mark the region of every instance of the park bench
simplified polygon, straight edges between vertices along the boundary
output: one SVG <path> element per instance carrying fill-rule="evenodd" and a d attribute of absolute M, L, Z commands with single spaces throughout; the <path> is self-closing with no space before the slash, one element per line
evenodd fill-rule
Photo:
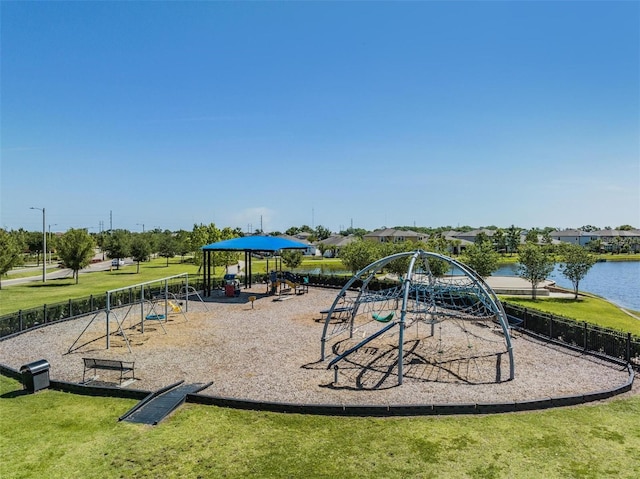
<path fill-rule="evenodd" d="M 95 375 L 98 369 L 103 370 L 120 371 L 120 386 L 122 383 L 125 378 L 125 374 L 131 373 L 130 379 L 135 379 L 135 369 L 134 371 L 135 362 L 131 362 L 107 359 L 87 358 L 83 358 L 84 363 L 83 380 L 83 384 L 85 381 L 85 377 L 87 370 L 93 369 Z"/>

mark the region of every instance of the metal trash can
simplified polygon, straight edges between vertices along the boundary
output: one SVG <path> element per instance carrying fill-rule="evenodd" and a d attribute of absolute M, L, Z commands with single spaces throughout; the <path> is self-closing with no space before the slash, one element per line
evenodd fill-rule
<path fill-rule="evenodd" d="M 20 370 L 21 375 L 22 373 L 24 389 L 32 393 L 50 387 L 50 379 L 49 375 L 50 365 L 46 360 L 42 359 L 22 366 Z"/>

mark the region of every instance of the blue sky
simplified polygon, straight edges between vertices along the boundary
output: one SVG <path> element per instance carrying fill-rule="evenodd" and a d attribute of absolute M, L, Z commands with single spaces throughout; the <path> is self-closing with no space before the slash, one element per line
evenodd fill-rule
<path fill-rule="evenodd" d="M 74 227 L 110 227 L 131 229 L 191 229 L 195 223 L 256 229 L 270 232 L 304 224 L 337 230 L 351 225 L 367 229 L 397 225 L 562 227 L 640 225 L 640 2 L 538 2 L 1 2 L 1 101 L 0 228 L 38 230 L 43 223 L 41 213 L 28 207 L 45 207 L 52 232 Z"/>

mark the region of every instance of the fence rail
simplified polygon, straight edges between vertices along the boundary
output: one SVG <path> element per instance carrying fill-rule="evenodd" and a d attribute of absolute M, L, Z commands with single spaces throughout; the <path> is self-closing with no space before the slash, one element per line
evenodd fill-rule
<path fill-rule="evenodd" d="M 578 321 L 542 312 L 503 302 L 503 306 L 507 315 L 515 317 L 522 321 L 518 328 L 569 346 L 575 349 L 579 349 L 624 361 L 632 365 L 636 368 L 640 368 L 640 338 L 631 334 Z"/>
<path fill-rule="evenodd" d="M 627 333 L 545 313 L 503 302 L 506 314 L 522 321 L 517 327 L 574 348 L 627 362 L 635 368 L 640 370 L 640 338 Z M 7 337 L 49 324 L 68 320 L 102 310 L 106 308 L 106 293 L 58 303 L 0 316 L 0 339 Z M 329 275 L 306 275 L 309 279 L 309 285 L 328 288 L 341 288 L 351 278 Z M 125 306 L 133 303 L 141 294 L 130 288 L 112 294 L 112 305 Z M 184 280 L 178 279 L 168 282 L 168 291 L 174 294 L 179 294 L 184 284 Z M 202 277 L 190 278 L 188 284 L 198 290 L 204 289 L 204 281 Z M 160 292 L 150 288 L 145 288 L 145 298 L 150 299 Z M 388 287 L 391 283 L 380 281 L 368 286 L 381 289 Z M 253 282 L 264 281 L 264 275 L 254 275 Z"/>

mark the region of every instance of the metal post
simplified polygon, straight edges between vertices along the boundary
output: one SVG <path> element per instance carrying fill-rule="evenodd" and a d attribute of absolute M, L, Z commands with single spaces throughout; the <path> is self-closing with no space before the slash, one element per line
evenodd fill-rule
<path fill-rule="evenodd" d="M 168 304 L 169 300 L 168 295 L 168 279 L 165 279 L 164 291 L 165 305 L 165 321 L 168 321 Z"/>
<path fill-rule="evenodd" d="M 188 275 L 186 276 L 185 287 L 185 311 L 188 312 L 189 298 L 189 286 Z"/>
<path fill-rule="evenodd" d="M 631 340 L 631 334 L 629 331 L 627 334 L 626 345 L 626 347 L 625 358 L 628 365 L 630 362 L 630 358 L 631 350 L 630 352 Z"/>
<path fill-rule="evenodd" d="M 399 326 L 400 329 L 399 334 L 398 357 L 398 385 L 402 385 L 403 381 L 403 352 L 404 332 L 405 320 L 404 318 L 406 310 L 401 311 L 401 318 Z"/>
<path fill-rule="evenodd" d="M 106 294 L 106 349 L 110 349 L 110 325 L 109 327 L 110 319 L 110 294 L 108 291 Z"/>
<path fill-rule="evenodd" d="M 46 282 L 46 253 L 47 249 L 46 234 L 45 223 L 46 225 L 45 214 L 45 209 L 43 206 L 42 210 L 43 216 L 42 221 L 43 219 L 43 282 Z"/>
<path fill-rule="evenodd" d="M 141 285 L 141 333 L 144 334 L 144 323 L 145 319 L 144 310 L 144 285 Z"/>

